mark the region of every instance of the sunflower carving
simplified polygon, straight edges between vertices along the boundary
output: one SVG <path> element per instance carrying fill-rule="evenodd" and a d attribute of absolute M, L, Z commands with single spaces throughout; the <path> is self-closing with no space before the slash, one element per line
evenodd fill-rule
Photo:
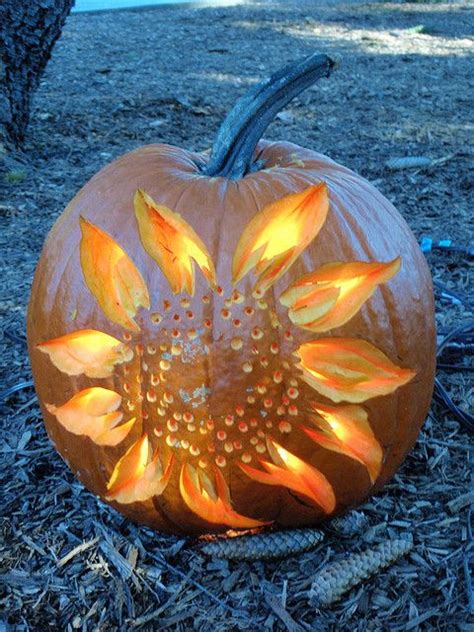
<path fill-rule="evenodd" d="M 331 211 L 326 183 L 319 183 L 267 205 L 254 216 L 238 239 L 231 262 L 234 290 L 226 297 L 219 285 L 219 276 L 209 251 L 195 228 L 173 210 L 156 202 L 144 191 L 137 191 L 133 201 L 138 236 L 145 252 L 156 262 L 156 273 L 165 275 L 171 295 L 152 297 L 140 271 L 123 247 L 99 226 L 81 217 L 80 261 L 85 284 L 108 320 L 123 329 L 122 341 L 103 330 L 82 329 L 36 345 L 59 370 L 72 378 L 83 375 L 96 381 L 93 386 L 76 392 L 68 401 L 46 403 L 47 409 L 67 431 L 121 452 L 107 475 L 105 498 L 122 505 L 150 500 L 164 493 L 174 472 L 182 499 L 191 512 L 208 522 L 233 528 L 254 528 L 266 522 L 240 514 L 233 507 L 228 473 L 264 486 L 280 486 L 328 515 L 335 510 L 337 499 L 331 481 L 302 455 L 285 447 L 286 436 L 299 432 L 303 443 L 350 458 L 364 468 L 372 486 L 378 479 L 385 453 L 372 428 L 366 401 L 391 394 L 414 378 L 415 370 L 400 366 L 366 339 L 334 336 L 332 332 L 350 321 L 381 284 L 389 283 L 403 264 L 399 257 L 391 261 L 330 261 L 293 281 L 277 298 L 287 317 L 284 323 L 266 297 L 317 237 Z M 212 352 L 212 333 L 218 319 L 233 321 L 232 336 L 218 342 L 233 366 L 240 365 L 240 374 L 235 376 L 235 407 L 223 411 L 218 402 L 211 405 L 212 388 L 198 369 Z M 191 303 L 196 300 L 213 305 L 214 319 L 196 320 Z M 142 339 L 138 314 L 156 326 L 154 339 Z M 239 289 L 243 279 L 252 273 L 255 279 L 251 296 Z M 204 277 L 209 292 L 196 297 L 196 273 Z M 217 379 L 229 379 L 225 361 L 216 371 Z M 116 391 L 100 386 L 105 378 L 114 378 Z M 298 331 L 307 333 L 305 343 L 294 342 Z M 179 310 L 171 309 L 173 297 L 179 302 Z"/>

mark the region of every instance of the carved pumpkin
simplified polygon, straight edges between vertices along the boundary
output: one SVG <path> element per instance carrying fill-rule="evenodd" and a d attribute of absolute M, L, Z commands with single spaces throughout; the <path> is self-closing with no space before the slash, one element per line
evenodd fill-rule
<path fill-rule="evenodd" d="M 431 400 L 435 360 L 434 314 L 430 274 L 411 231 L 392 205 L 369 182 L 324 156 L 292 144 L 258 141 L 274 114 L 305 87 L 330 72 L 333 62 L 324 55 L 315 55 L 281 71 L 240 100 L 224 122 L 210 157 L 166 145 L 150 145 L 129 153 L 102 169 L 73 199 L 48 236 L 36 273 L 28 313 L 28 338 L 34 378 L 48 433 L 61 455 L 86 486 L 131 519 L 164 531 L 198 533 L 264 526 L 312 525 L 360 503 L 392 477 L 415 440 Z"/>

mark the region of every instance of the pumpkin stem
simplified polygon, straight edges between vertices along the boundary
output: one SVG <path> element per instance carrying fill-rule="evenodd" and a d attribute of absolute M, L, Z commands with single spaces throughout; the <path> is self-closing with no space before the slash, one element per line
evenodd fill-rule
<path fill-rule="evenodd" d="M 222 123 L 213 146 L 210 160 L 202 172 L 210 177 L 221 176 L 233 179 L 238 179 L 261 167 L 253 161 L 255 149 L 264 132 L 277 113 L 287 105 L 290 101 L 320 78 L 328 77 L 337 64 L 334 60 L 324 54 L 315 53 L 289 66 L 282 68 L 269 78 L 252 87 L 244 96 L 240 98 Z"/>

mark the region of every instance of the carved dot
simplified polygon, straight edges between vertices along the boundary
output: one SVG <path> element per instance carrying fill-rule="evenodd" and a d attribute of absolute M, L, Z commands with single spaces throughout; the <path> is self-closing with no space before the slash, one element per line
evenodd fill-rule
<path fill-rule="evenodd" d="M 173 320 L 176 322 L 180 322 L 181 320 L 181 316 L 178 314 L 176 312 L 173 316 Z"/>
<path fill-rule="evenodd" d="M 260 363 L 263 368 L 267 368 L 269 365 L 269 361 L 267 357 L 263 357 L 260 359 Z"/>
<path fill-rule="evenodd" d="M 135 350 L 138 356 L 142 356 L 144 352 L 144 345 L 140 343 L 136 344 L 138 345 L 135 345 Z"/>
<path fill-rule="evenodd" d="M 290 386 L 296 387 L 298 386 L 298 382 L 295 378 L 291 378 L 289 381 Z"/>
<path fill-rule="evenodd" d="M 167 380 L 166 373 L 162 371 L 161 371 L 159 375 L 160 379 L 161 382 L 165 383 Z"/>
<path fill-rule="evenodd" d="M 213 443 L 208 443 L 207 448 L 208 452 L 210 453 L 214 453 L 216 449 L 215 444 Z"/>
<path fill-rule="evenodd" d="M 196 430 L 196 426 L 193 424 L 189 424 L 187 427 L 188 432 L 194 432 Z"/>
<path fill-rule="evenodd" d="M 182 448 L 187 449 L 189 448 L 190 444 L 188 440 L 182 438 L 181 443 Z"/>
<path fill-rule="evenodd" d="M 288 413 L 289 415 L 294 416 L 298 415 L 298 409 L 296 405 L 293 404 L 288 407 Z"/>
<path fill-rule="evenodd" d="M 261 298 L 264 294 L 263 290 L 258 289 L 254 289 L 252 293 L 253 298 L 257 299 Z"/>
<path fill-rule="evenodd" d="M 208 463 L 207 459 L 203 458 L 201 458 L 198 463 L 199 467 L 201 467 L 203 469 L 207 467 Z M 192 451 L 192 448 L 191 449 Z"/>
<path fill-rule="evenodd" d="M 145 372 L 147 372 L 149 368 L 148 364 L 144 361 L 143 360 L 141 367 L 142 365 L 142 370 Z"/>
<path fill-rule="evenodd" d="M 259 350 L 257 346 L 256 345 L 252 345 L 251 349 L 251 353 L 255 355 L 259 355 Z"/>
<path fill-rule="evenodd" d="M 289 370 L 290 369 L 290 365 L 289 364 L 285 359 L 282 363 L 282 365 L 285 370 Z"/>
<path fill-rule="evenodd" d="M 171 336 L 175 339 L 179 338 L 181 335 L 180 331 L 176 329 L 173 329 L 171 333 Z"/>
<path fill-rule="evenodd" d="M 217 286 L 216 289 L 217 294 L 220 296 L 224 295 L 223 294 L 223 290 L 221 286 Z"/>
<path fill-rule="evenodd" d="M 256 389 L 259 394 L 264 394 L 267 392 L 267 388 L 264 384 L 260 383 L 259 383 L 256 385 Z"/>
<path fill-rule="evenodd" d="M 272 407 L 273 405 L 273 400 L 270 398 L 266 398 L 268 399 L 264 399 L 263 404 L 266 409 L 268 409 Z"/>
<path fill-rule="evenodd" d="M 183 415 L 183 419 L 185 422 L 186 423 L 190 423 L 194 421 L 194 417 L 192 413 L 188 412 L 185 412 Z"/>
<path fill-rule="evenodd" d="M 131 411 L 135 410 L 135 402 L 131 401 L 132 400 L 127 400 L 126 405 L 128 410 Z"/>
<path fill-rule="evenodd" d="M 269 429 L 273 427 L 273 422 L 271 420 L 267 420 L 265 423 L 266 428 L 270 428 Z"/>
<path fill-rule="evenodd" d="M 291 400 L 292 399 L 297 399 L 299 395 L 299 390 L 293 387 L 290 387 L 287 391 L 287 393 Z"/>
<path fill-rule="evenodd" d="M 128 382 L 124 382 L 123 385 L 123 389 L 125 393 L 129 394 L 130 392 L 130 384 Z"/>
<path fill-rule="evenodd" d="M 232 415 L 227 415 L 224 420 L 226 426 L 230 427 L 233 426 L 234 422 L 234 416 Z"/>
<path fill-rule="evenodd" d="M 264 438 L 265 437 L 265 433 L 261 430 L 258 430 L 257 432 L 257 436 L 260 438 Z"/>
<path fill-rule="evenodd" d="M 224 306 L 228 308 L 232 306 L 233 302 L 231 298 L 226 298 L 224 301 Z"/>
<path fill-rule="evenodd" d="M 208 430 L 213 430 L 215 428 L 215 424 L 213 420 L 212 419 L 208 419 L 206 422 L 206 426 Z"/>
<path fill-rule="evenodd" d="M 268 304 L 265 300 L 261 299 L 257 301 L 257 305 L 258 309 L 262 310 L 266 310 L 268 308 Z"/>
<path fill-rule="evenodd" d="M 199 333 L 195 330 L 197 329 L 190 329 L 189 331 L 188 329 L 187 335 L 190 340 L 193 340 L 197 338 L 198 334 Z"/>
<path fill-rule="evenodd" d="M 169 347 L 170 346 L 166 343 L 164 343 L 160 345 L 160 349 L 163 353 L 164 352 L 168 351 Z"/>
<path fill-rule="evenodd" d="M 215 458 L 215 462 L 217 466 L 222 468 L 225 467 L 227 462 L 225 457 L 223 455 L 219 455 Z"/>
<path fill-rule="evenodd" d="M 250 438 L 250 444 L 254 446 L 256 446 L 257 445 L 259 441 L 257 437 L 255 436 L 254 436 Z"/>
<path fill-rule="evenodd" d="M 186 310 L 186 315 L 188 319 L 193 319 L 194 317 L 194 312 L 190 310 L 188 310 L 187 312 Z"/>
<path fill-rule="evenodd" d="M 280 349 L 278 343 L 274 342 L 272 344 L 271 342 L 270 349 L 271 353 L 275 354 L 279 354 L 278 353 Z"/>
<path fill-rule="evenodd" d="M 261 443 L 258 443 L 255 448 L 258 453 L 261 454 L 265 453 L 266 452 L 266 448 L 265 444 Z"/>
<path fill-rule="evenodd" d="M 237 405 L 235 409 L 236 414 L 241 417 L 244 415 L 245 411 L 243 406 L 239 405 Z"/>
<path fill-rule="evenodd" d="M 162 369 L 164 371 L 168 371 L 171 367 L 171 363 L 167 360 L 160 360 L 159 365 L 161 370 Z"/>
<path fill-rule="evenodd" d="M 223 441 L 227 438 L 227 433 L 223 430 L 219 430 L 216 435 L 218 440 Z"/>
<path fill-rule="evenodd" d="M 203 323 L 204 327 L 208 328 L 209 330 L 212 326 L 212 321 L 209 319 L 204 319 Z"/>
<path fill-rule="evenodd" d="M 272 376 L 274 383 L 279 384 L 281 383 L 283 379 L 283 375 L 281 371 L 275 371 Z"/>
<path fill-rule="evenodd" d="M 153 431 L 153 434 L 154 432 L 155 436 L 160 437 L 163 435 L 163 429 L 162 431 L 161 427 L 155 427 Z"/>
<path fill-rule="evenodd" d="M 284 333 L 284 337 L 286 341 L 293 341 L 293 336 L 291 332 L 289 331 L 285 331 Z"/>
<path fill-rule="evenodd" d="M 230 344 L 232 349 L 236 351 L 241 349 L 243 345 L 243 342 L 241 338 L 239 337 L 235 337 L 231 339 L 231 343 Z"/>
<path fill-rule="evenodd" d="M 241 450 L 242 448 L 242 442 L 238 440 L 234 440 L 233 443 L 234 448 L 237 450 Z"/>
<path fill-rule="evenodd" d="M 206 295 L 205 294 L 202 298 L 202 302 L 206 304 L 209 304 L 210 302 L 210 297 Z"/>
<path fill-rule="evenodd" d="M 193 444 L 190 447 L 190 451 L 191 455 L 196 456 L 198 456 L 200 453 L 200 448 L 197 446 Z"/>
<path fill-rule="evenodd" d="M 231 315 L 231 311 L 229 309 L 223 308 L 220 312 L 221 317 L 226 320 L 230 319 Z"/>
<path fill-rule="evenodd" d="M 240 327 L 241 325 L 242 324 L 240 319 L 234 319 L 233 321 L 233 325 L 236 327 Z"/>
<path fill-rule="evenodd" d="M 200 427 L 199 430 L 200 434 L 205 435 L 209 432 L 208 431 L 207 428 L 203 427 Z"/>
<path fill-rule="evenodd" d="M 175 344 L 171 346 L 171 353 L 173 356 L 177 356 L 181 355 L 182 351 L 182 346 L 178 344 Z"/>
<path fill-rule="evenodd" d="M 160 416 L 165 416 L 166 412 L 164 408 L 160 407 L 157 407 L 157 414 Z"/>
<path fill-rule="evenodd" d="M 248 452 L 244 452 L 241 457 L 242 462 L 243 462 L 247 464 L 251 462 L 252 460 L 252 456 Z"/>
<path fill-rule="evenodd" d="M 242 369 L 244 373 L 250 373 L 253 371 L 253 367 L 251 363 L 249 362 L 244 362 L 242 365 Z"/>
<path fill-rule="evenodd" d="M 182 418 L 182 414 L 176 411 L 173 413 L 173 417 L 176 421 L 180 421 Z"/>
<path fill-rule="evenodd" d="M 167 427 L 170 432 L 174 432 L 173 433 L 178 431 L 178 423 L 173 419 L 168 419 L 167 422 Z"/>
<path fill-rule="evenodd" d="M 252 339 L 257 340 L 261 339 L 264 335 L 264 332 L 258 327 L 254 327 L 251 332 L 251 335 Z"/>
<path fill-rule="evenodd" d="M 276 410 L 278 416 L 279 415 L 284 415 L 286 411 L 286 408 L 283 406 L 278 406 Z"/>
<path fill-rule="evenodd" d="M 255 418 L 251 418 L 249 422 L 251 427 L 254 428 L 258 426 L 258 420 Z"/>
<path fill-rule="evenodd" d="M 291 424 L 287 421 L 283 420 L 279 422 L 278 427 L 279 432 L 283 434 L 287 434 L 291 432 L 292 428 Z"/>
<path fill-rule="evenodd" d="M 151 355 L 155 355 L 157 351 L 157 349 L 155 345 L 150 343 L 150 344 L 147 345 L 146 349 L 148 354 Z"/>
<path fill-rule="evenodd" d="M 225 452 L 229 454 L 233 452 L 234 448 L 234 447 L 232 443 L 233 442 L 227 441 L 224 444 L 224 448 Z"/>
<path fill-rule="evenodd" d="M 250 404 L 254 404 L 256 400 L 255 396 L 251 395 L 250 394 L 247 398 L 247 402 Z"/>
<path fill-rule="evenodd" d="M 169 392 L 165 392 L 163 398 L 164 396 L 164 401 L 169 404 L 173 403 L 174 399 L 173 395 Z"/>
<path fill-rule="evenodd" d="M 146 394 L 146 398 L 148 402 L 153 403 L 155 403 L 157 400 L 157 396 L 156 392 L 152 389 L 149 389 Z"/>
<path fill-rule="evenodd" d="M 245 433 L 248 432 L 248 427 L 247 423 L 243 422 L 239 422 L 238 427 L 238 428 L 241 433 Z"/>
<path fill-rule="evenodd" d="M 253 307 L 248 306 L 244 308 L 244 311 L 245 315 L 250 316 L 254 315 L 255 311 Z"/>
<path fill-rule="evenodd" d="M 174 447 L 175 445 L 176 439 L 170 435 L 167 435 L 166 438 L 166 444 L 170 447 Z"/>
<path fill-rule="evenodd" d="M 181 307 L 186 308 L 190 306 L 190 301 L 188 298 L 184 297 L 180 299 L 180 303 Z"/>

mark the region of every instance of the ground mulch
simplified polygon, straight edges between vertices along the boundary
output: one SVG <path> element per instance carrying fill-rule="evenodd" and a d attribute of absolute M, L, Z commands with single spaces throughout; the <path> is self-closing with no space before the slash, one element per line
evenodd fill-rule
<path fill-rule="evenodd" d="M 82 487 L 56 454 L 45 433 L 33 389 L 25 344 L 25 314 L 32 277 L 45 235 L 70 198 L 100 168 L 118 155 L 150 142 L 168 142 L 199 151 L 210 146 L 220 121 L 238 96 L 277 67 L 317 50 L 341 57 L 341 69 L 294 101 L 268 129 L 267 138 L 288 140 L 330 155 L 370 180 L 398 207 L 418 238 L 448 239 L 465 248 L 473 238 L 471 105 L 473 8 L 463 3 L 436 4 L 317 2 L 258 2 L 219 8 L 168 8 L 71 16 L 38 91 L 22 164 L 0 182 L 1 347 L 0 572 L 0 630 L 195 630 L 214 632 L 234 630 L 343 630 L 364 631 L 473 630 L 471 497 L 467 497 L 473 460 L 467 430 L 447 407 L 435 402 L 417 443 L 392 483 L 363 506 L 364 527 L 345 534 L 330 529 L 314 551 L 274 562 L 241 562 L 207 558 L 193 541 L 155 533 L 128 522 Z M 415 543 L 411 554 L 355 588 L 334 605 L 318 609 L 307 600 L 313 577 L 327 563 L 408 533 Z M 427 255 L 436 283 L 439 335 L 472 319 L 472 260 L 466 252 L 435 250 Z M 456 404 L 472 411 L 474 392 L 467 356 L 460 352 L 461 371 L 439 370 L 438 377 Z M 387 161 L 414 156 L 428 158 L 423 167 L 389 169 Z M 462 298 L 452 301 L 450 291 Z"/>

